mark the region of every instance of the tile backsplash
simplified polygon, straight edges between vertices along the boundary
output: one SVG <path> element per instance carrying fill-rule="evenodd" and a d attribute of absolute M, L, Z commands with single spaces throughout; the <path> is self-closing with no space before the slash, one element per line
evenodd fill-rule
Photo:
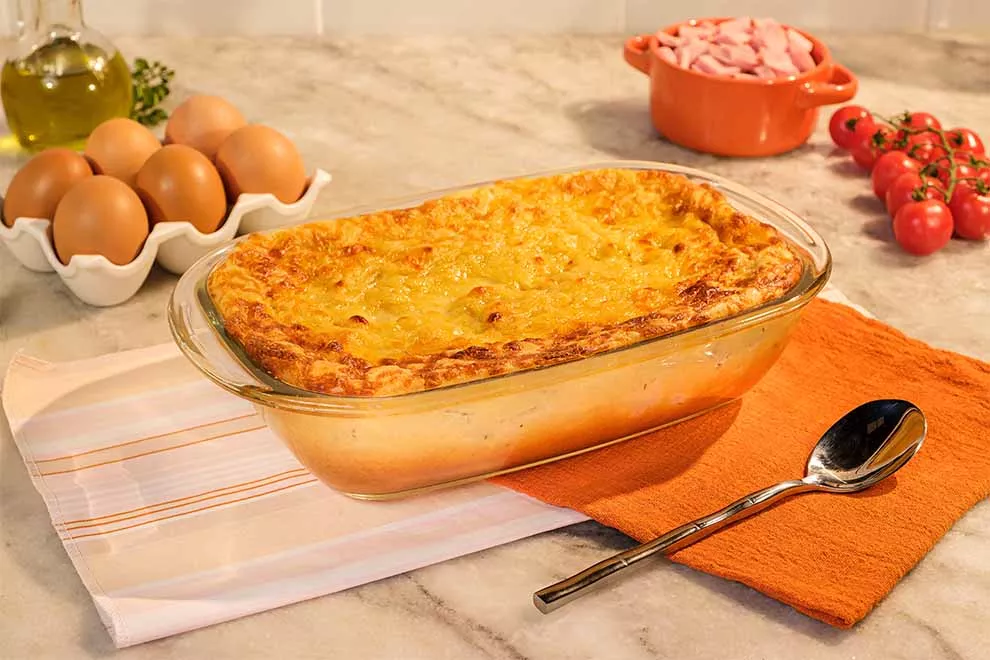
<path fill-rule="evenodd" d="M 475 0 L 128 0 L 82 0 L 87 23 L 109 34 L 150 35 L 303 35 L 509 33 L 622 33 L 651 31 L 671 22 L 695 16 L 743 15 L 770 16 L 805 28 L 862 31 L 916 31 L 931 30 L 990 31 L 990 0 L 834 0 L 802 3 L 791 0 L 501 0 L 482 2 Z M 0 0 L 0 32 L 10 35 L 15 31 L 13 20 L 15 0 Z"/>

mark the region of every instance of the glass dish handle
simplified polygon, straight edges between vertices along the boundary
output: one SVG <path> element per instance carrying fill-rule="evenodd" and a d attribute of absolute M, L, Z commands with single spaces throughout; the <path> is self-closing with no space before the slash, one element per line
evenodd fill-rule
<path fill-rule="evenodd" d="M 273 393 L 272 389 L 241 366 L 220 341 L 196 301 L 193 283 L 182 278 L 173 292 L 168 302 L 167 315 L 170 331 L 180 351 L 209 379 L 224 389 L 238 395 L 260 400 Z"/>

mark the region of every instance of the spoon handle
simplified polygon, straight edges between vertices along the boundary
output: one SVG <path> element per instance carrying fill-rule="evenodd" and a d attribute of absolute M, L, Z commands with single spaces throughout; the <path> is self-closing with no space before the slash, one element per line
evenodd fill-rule
<path fill-rule="evenodd" d="M 762 510 L 791 495 L 818 489 L 814 482 L 802 480 L 794 480 L 780 483 L 755 492 L 738 500 L 718 511 L 678 527 L 657 538 L 619 553 L 595 564 L 568 578 L 535 592 L 533 597 L 535 606 L 543 613 L 547 613 L 576 598 L 597 582 L 655 554 L 662 553 L 671 553 L 690 545 L 725 527 Z"/>

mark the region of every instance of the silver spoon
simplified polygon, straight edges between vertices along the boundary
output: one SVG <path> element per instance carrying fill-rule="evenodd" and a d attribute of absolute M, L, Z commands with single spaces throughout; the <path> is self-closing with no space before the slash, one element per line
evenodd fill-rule
<path fill-rule="evenodd" d="M 655 554 L 675 552 L 725 527 L 762 510 L 792 495 L 809 492 L 852 493 L 867 489 L 893 474 L 910 460 L 921 447 L 927 432 L 926 418 L 918 407 L 904 400 L 874 400 L 852 410 L 830 427 L 821 438 L 810 455 L 804 479 L 782 482 L 751 494 L 714 513 L 676 528 L 658 538 L 614 555 L 570 577 L 534 593 L 534 604 L 542 613 L 547 613 L 576 598 L 597 582 Z"/>

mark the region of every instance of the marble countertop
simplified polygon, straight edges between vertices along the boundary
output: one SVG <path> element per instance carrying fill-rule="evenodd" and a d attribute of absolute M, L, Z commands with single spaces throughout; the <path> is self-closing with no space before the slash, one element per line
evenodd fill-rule
<path fill-rule="evenodd" d="M 319 42 L 294 39 L 118 39 L 126 55 L 159 58 L 177 69 L 178 94 L 203 90 L 230 98 L 253 120 L 272 124 L 294 138 L 310 165 L 330 170 L 335 178 L 318 203 L 317 214 L 405 193 L 614 158 L 671 161 L 708 169 L 764 192 L 807 218 L 825 237 L 834 254 L 833 284 L 883 320 L 934 345 L 990 360 L 990 245 L 955 242 L 929 259 L 910 258 L 893 245 L 888 223 L 864 176 L 832 152 L 823 121 L 809 145 L 773 159 L 728 160 L 687 152 L 656 138 L 646 112 L 647 80 L 621 62 L 621 36 L 601 37 L 352 39 Z M 191 633 L 115 652 L 35 493 L 3 422 L 0 433 L 0 657 L 16 659 L 123 657 L 128 658 L 542 658 L 983 658 L 990 641 L 985 615 L 990 604 L 990 504 L 982 503 L 962 519 L 871 616 L 853 630 L 839 632 L 747 588 L 659 560 L 649 569 L 548 618 L 519 605 L 518 596 L 630 544 L 629 538 L 595 523 L 585 523 L 352 590 Z M 0 365 L 20 348 L 50 360 L 74 359 L 170 341 L 162 310 L 175 278 L 156 271 L 136 298 L 117 308 L 97 309 L 79 303 L 53 275 L 31 274 L 0 249 Z M 990 135 L 990 50 L 984 41 L 892 35 L 834 36 L 828 39 L 837 58 L 861 75 L 860 103 L 890 114 L 909 108 L 932 111 L 950 125 L 964 125 Z M 0 177 L 6 183 L 19 163 L 15 157 L 0 155 Z"/>

